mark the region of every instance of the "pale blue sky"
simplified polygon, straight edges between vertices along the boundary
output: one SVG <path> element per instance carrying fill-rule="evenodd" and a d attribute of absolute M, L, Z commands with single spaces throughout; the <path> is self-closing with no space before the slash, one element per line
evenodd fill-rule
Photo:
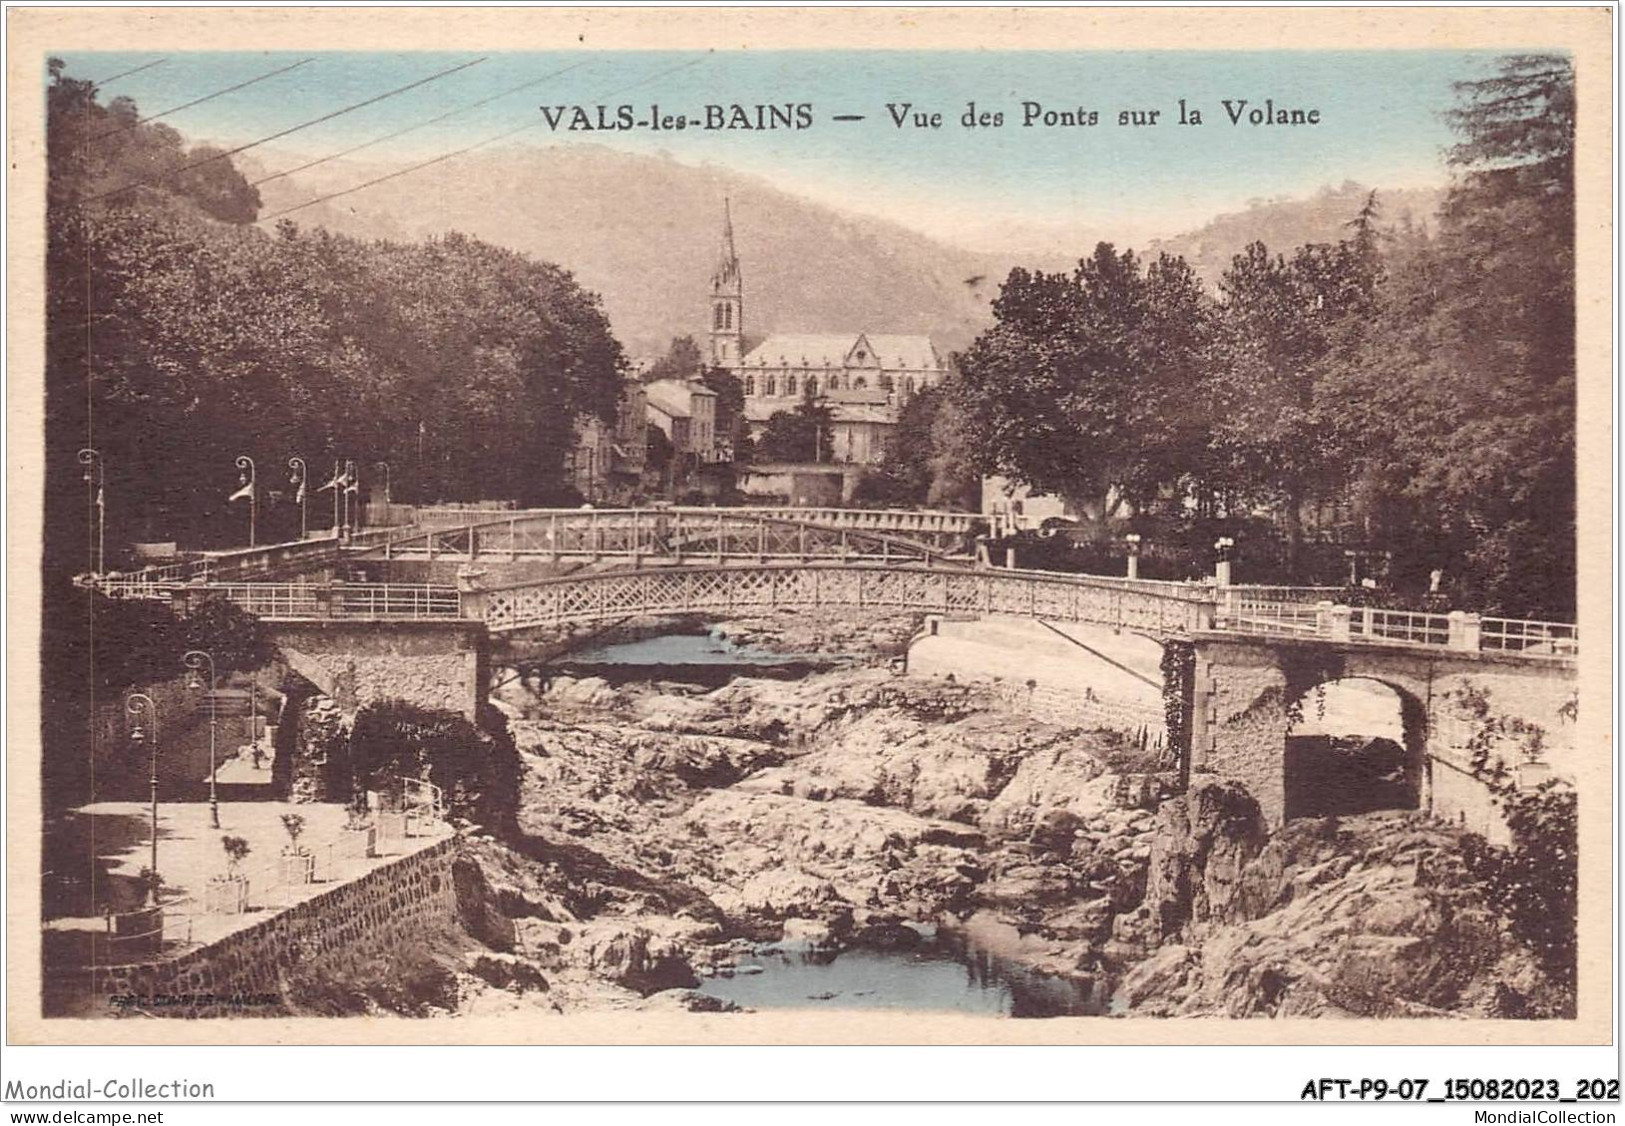
<path fill-rule="evenodd" d="M 1027 233 L 1082 225 L 1162 235 L 1253 198 L 1300 194 L 1348 179 L 1390 188 L 1437 184 L 1446 178 L 1440 150 L 1452 139 L 1440 115 L 1452 102 L 1451 81 L 1485 74 L 1492 52 L 720 52 L 492 52 L 482 64 L 275 142 L 267 162 L 325 155 L 580 63 L 569 73 L 357 154 L 353 160 L 391 164 L 420 160 L 498 133 L 531 124 L 508 143 L 565 144 L 581 141 L 737 168 L 803 194 L 903 222 L 931 234 L 970 243 L 1000 228 Z M 194 141 L 245 142 L 478 57 L 478 53 L 326 52 L 297 70 L 164 118 Z M 175 53 L 65 54 L 70 75 L 100 79 L 163 56 L 166 62 L 108 85 L 103 96 L 129 95 L 148 115 L 296 61 L 301 53 Z M 665 112 L 699 114 L 707 103 L 812 103 L 814 123 L 804 131 L 553 132 L 544 124 L 540 104 L 631 104 L 642 121 L 654 102 Z M 1318 107 L 1323 123 L 1312 127 L 1232 126 L 1220 101 L 1248 99 L 1250 109 L 1270 97 L 1278 107 Z M 1097 109 L 1101 123 L 1091 128 L 1020 128 L 1023 100 L 1059 109 Z M 887 114 L 888 101 L 944 115 L 941 130 L 897 129 Z M 958 121 L 969 103 L 1006 114 L 1002 129 L 963 129 Z M 1120 128 L 1115 120 L 1122 109 L 1160 109 L 1162 123 L 1152 128 Z M 1181 96 L 1205 115 L 1198 129 L 1173 124 Z M 834 114 L 863 114 L 862 123 L 834 123 Z"/>

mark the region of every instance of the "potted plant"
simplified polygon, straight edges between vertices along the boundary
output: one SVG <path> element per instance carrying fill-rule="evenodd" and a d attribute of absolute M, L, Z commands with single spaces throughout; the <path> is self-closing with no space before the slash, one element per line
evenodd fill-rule
<path fill-rule="evenodd" d="M 252 850 L 246 838 L 235 836 L 226 836 L 220 841 L 227 859 L 227 872 L 210 878 L 206 893 L 206 908 L 211 913 L 242 913 L 247 910 L 248 896 L 248 879 L 240 873 L 240 864 Z"/>
<path fill-rule="evenodd" d="M 281 822 L 289 837 L 289 844 L 282 849 L 281 864 L 283 882 L 294 885 L 310 883 L 314 881 L 315 856 L 297 842 L 305 827 L 305 819 L 301 814 L 289 813 L 281 816 Z"/>
<path fill-rule="evenodd" d="M 358 792 L 347 806 L 345 830 L 350 833 L 364 834 L 361 854 L 367 857 L 376 856 L 376 826 L 373 824 L 365 792 Z"/>
<path fill-rule="evenodd" d="M 1523 761 L 1519 763 L 1516 769 L 1516 783 L 1519 790 L 1524 791 L 1533 790 L 1551 778 L 1552 770 L 1550 764 L 1543 759 L 1544 749 L 1544 741 L 1543 732 L 1536 730 L 1529 734 L 1520 750 Z"/>

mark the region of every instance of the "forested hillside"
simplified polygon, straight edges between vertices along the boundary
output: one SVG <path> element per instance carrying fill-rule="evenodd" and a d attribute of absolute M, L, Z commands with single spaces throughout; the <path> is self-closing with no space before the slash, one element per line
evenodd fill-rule
<path fill-rule="evenodd" d="M 107 541 L 178 540 L 190 546 L 246 542 L 247 504 L 226 499 L 239 488 L 238 455 L 255 460 L 262 539 L 299 533 L 289 457 L 309 462 L 313 526 L 320 526 L 334 459 L 351 460 L 374 481 L 374 462 L 389 460 L 396 499 L 508 498 L 534 503 L 566 498 L 562 466 L 577 413 L 612 415 L 624 360 L 598 300 L 561 268 L 454 233 L 414 243 L 364 241 L 283 222 L 264 230 L 259 194 L 219 151 L 192 146 L 166 125 L 139 121 L 139 108 L 124 98 L 102 104 L 94 88 L 54 69 L 49 98 L 47 441 L 49 549 L 82 570 L 85 493 L 74 468 L 77 449 L 93 446 L 105 461 Z"/>

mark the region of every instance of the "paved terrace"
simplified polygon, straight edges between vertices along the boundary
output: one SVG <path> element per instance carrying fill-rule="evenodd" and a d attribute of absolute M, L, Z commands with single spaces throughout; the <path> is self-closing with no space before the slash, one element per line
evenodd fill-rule
<path fill-rule="evenodd" d="M 164 912 L 162 958 L 213 942 L 402 857 L 429 847 L 453 831 L 445 822 L 430 818 L 413 819 L 411 830 L 387 835 L 377 843 L 376 856 L 366 856 L 366 834 L 345 830 L 346 812 L 342 805 L 317 803 L 221 802 L 221 828 L 211 828 L 207 803 L 160 802 L 158 809 L 158 869 L 164 880 L 159 899 Z M 88 964 L 91 942 L 101 943 L 108 929 L 104 909 L 127 911 L 140 905 L 137 875 L 151 863 L 151 805 L 139 802 L 99 802 L 73 810 L 50 850 L 58 867 L 47 875 L 47 913 L 53 899 L 73 912 L 46 921 L 48 959 L 54 953 L 66 964 Z M 248 909 L 240 913 L 211 909 L 208 893 L 210 879 L 227 871 L 226 855 L 220 843 L 226 835 L 246 838 L 251 850 L 239 868 L 248 881 Z M 280 818 L 290 812 L 306 819 L 300 843 L 316 858 L 313 883 L 292 878 L 281 862 L 281 850 L 290 842 Z"/>

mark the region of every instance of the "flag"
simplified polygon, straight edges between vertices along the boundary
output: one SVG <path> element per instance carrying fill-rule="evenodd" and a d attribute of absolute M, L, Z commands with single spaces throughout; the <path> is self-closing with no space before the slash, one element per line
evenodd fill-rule
<path fill-rule="evenodd" d="M 345 476 L 345 490 L 349 493 L 358 493 L 359 489 L 359 475 L 355 469 L 355 463 L 352 461 L 346 463 Z"/>
<path fill-rule="evenodd" d="M 252 481 L 246 481 L 239 490 L 234 493 L 228 498 L 228 502 L 235 501 L 242 499 L 252 499 L 254 488 Z"/>
<path fill-rule="evenodd" d="M 304 503 L 306 495 L 306 481 L 302 473 L 297 480 L 297 488 L 294 500 L 295 505 Z"/>
<path fill-rule="evenodd" d="M 325 491 L 329 489 L 335 489 L 344 487 L 347 483 L 347 478 L 340 470 L 339 464 L 335 462 L 334 474 L 331 480 L 322 486 L 319 487 L 318 491 Z"/>
<path fill-rule="evenodd" d="M 95 499 L 95 504 L 99 512 L 105 512 L 105 485 L 98 483 Z"/>

